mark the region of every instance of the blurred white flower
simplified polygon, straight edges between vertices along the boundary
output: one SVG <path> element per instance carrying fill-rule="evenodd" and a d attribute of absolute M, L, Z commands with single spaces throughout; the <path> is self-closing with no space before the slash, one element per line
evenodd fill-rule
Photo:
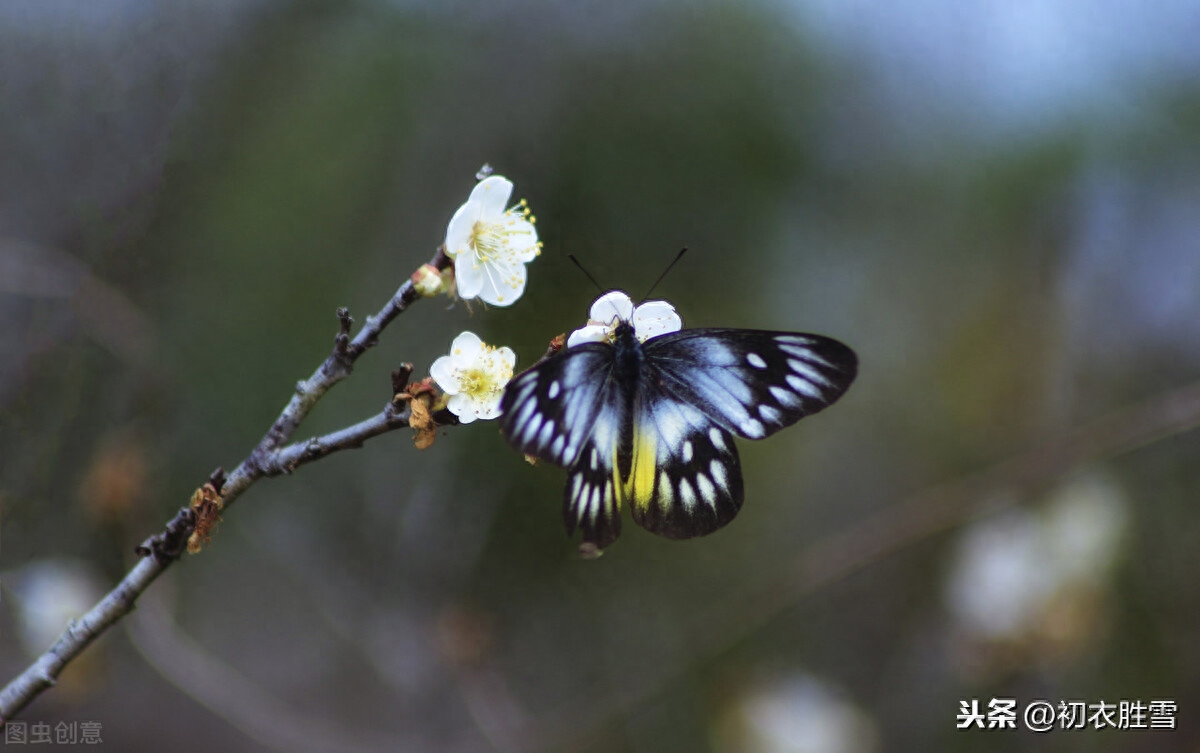
<path fill-rule="evenodd" d="M 633 325 L 638 340 L 644 342 L 648 339 L 680 330 L 683 322 L 672 305 L 665 301 L 646 301 L 635 308 L 629 295 L 622 291 L 611 291 L 601 296 L 592 304 L 587 325 L 574 331 L 567 340 L 568 348 L 586 342 L 612 342 L 616 326 L 623 321 L 630 321 Z"/>
<path fill-rule="evenodd" d="M 4 577 L 4 584 L 12 595 L 16 609 L 19 639 L 24 650 L 31 656 L 36 656 L 47 650 L 65 629 L 70 621 L 83 615 L 104 596 L 106 590 L 100 577 L 92 567 L 82 562 L 64 559 L 49 559 L 33 562 Z"/>
<path fill-rule="evenodd" d="M 1126 523 L 1125 502 L 1116 485 L 1098 475 L 1083 475 L 1055 491 L 1042 511 L 1018 509 L 974 525 L 962 534 L 946 590 L 947 604 L 956 622 L 970 638 L 992 643 L 1023 643 L 1036 652 L 1078 650 L 1100 628 L 1104 589 L 1120 551 L 1121 539 Z"/>
<path fill-rule="evenodd" d="M 730 752 L 751 751 L 758 753 L 871 753 L 878 749 L 878 736 L 875 723 L 869 716 L 833 688 L 805 673 L 760 687 L 742 696 L 721 717 L 717 734 L 717 749 Z"/>
<path fill-rule="evenodd" d="M 458 417 L 461 423 L 469 423 L 479 419 L 494 419 L 500 415 L 500 402 L 506 385 L 512 377 L 516 360 L 514 352 L 509 348 L 488 346 L 474 333 L 467 331 L 462 333 L 453 341 L 450 355 L 438 358 L 431 367 L 430 374 L 439 386 L 450 397 L 446 407 Z"/>
<path fill-rule="evenodd" d="M 541 247 L 534 224 L 535 220 L 524 200 L 511 207 L 506 207 L 514 185 L 502 176 L 490 175 L 477 184 L 466 203 L 457 210 L 448 224 L 445 245 L 446 254 L 455 260 L 455 275 L 458 295 L 465 299 L 480 298 L 487 303 L 499 306 L 510 306 L 523 294 L 526 281 L 525 265 L 539 255 Z"/>
<path fill-rule="evenodd" d="M 983 638 L 995 638 L 1017 634 L 1029 628 L 1053 587 L 1047 571 L 1045 544 L 1036 515 L 1026 510 L 1015 510 L 979 524 L 964 532 L 960 541 L 956 563 L 952 568 L 947 594 L 950 610 L 965 629 Z"/>

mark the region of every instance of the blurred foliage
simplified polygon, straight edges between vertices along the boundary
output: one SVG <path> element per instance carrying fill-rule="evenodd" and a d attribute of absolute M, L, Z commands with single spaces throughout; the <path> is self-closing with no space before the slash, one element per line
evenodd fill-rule
<path fill-rule="evenodd" d="M 861 379 L 839 406 L 763 443 L 740 442 L 748 499 L 739 519 L 715 536 L 683 544 L 654 538 L 632 525 L 600 562 L 581 562 L 561 530 L 562 471 L 526 465 L 487 423 L 446 431 L 420 454 L 401 430 L 254 488 L 228 515 L 208 551 L 179 565 L 151 589 L 209 663 L 232 667 L 274 703 L 245 698 L 242 711 L 271 726 L 270 709 L 290 708 L 310 749 L 481 750 L 1195 750 L 1199 670 L 1196 435 L 1174 436 L 1094 465 L 1128 516 L 1095 589 L 1033 623 L 1067 630 L 1074 652 L 1039 634 L 973 634 L 948 601 L 962 542 L 988 538 L 987 529 L 931 536 L 800 599 L 793 592 L 796 557 L 916 491 L 999 463 L 1112 411 L 1196 379 L 1200 224 L 1186 201 L 1200 194 L 1200 91 L 1188 77 L 1153 80 L 1136 119 L 1090 111 L 1005 138 L 961 125 L 953 101 L 926 101 L 874 61 L 834 53 L 786 4 L 421 4 L 265 2 L 242 5 L 111 3 L 110 16 L 10 10 L 0 26 L 0 131 L 12 155 L 0 169 L 1 215 L 0 505 L 4 588 L 31 562 L 84 559 L 113 581 L 132 563 L 132 547 L 182 505 L 215 466 L 238 463 L 331 346 L 342 304 L 361 322 L 435 249 L 484 161 L 511 179 L 536 212 L 545 246 L 523 300 L 509 310 L 425 300 L 396 321 L 351 378 L 326 397 L 296 439 L 359 421 L 389 399 L 389 370 L 411 360 L 420 375 L 464 328 L 535 361 L 551 337 L 581 324 L 595 292 L 566 256 L 574 253 L 601 283 L 641 296 L 681 246 L 691 252 L 657 289 L 693 325 L 821 331 L 850 343 L 862 357 Z M 24 714 L 29 720 L 102 719 L 106 743 L 123 750 L 279 750 L 171 671 L 172 654 L 139 635 L 106 638 L 90 650 L 112 656 L 87 674 L 87 694 L 47 693 Z M 953 730 L 959 699 L 1176 699 L 1181 729 L 1171 733 L 1111 730 L 1048 735 Z M 14 634 L 24 613 L 8 598 L 0 612 L 0 670 L 10 677 L 28 661 Z M 1058 497 L 1042 489 L 997 500 L 1037 519 Z"/>

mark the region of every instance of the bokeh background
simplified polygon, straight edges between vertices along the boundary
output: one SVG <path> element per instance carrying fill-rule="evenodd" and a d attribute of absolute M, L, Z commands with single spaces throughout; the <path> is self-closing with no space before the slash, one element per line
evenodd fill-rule
<path fill-rule="evenodd" d="M 536 212 L 545 246 L 523 299 L 509 310 L 426 300 L 405 314 L 317 409 L 297 438 L 341 427 L 376 412 L 390 396 L 389 370 L 408 360 L 424 371 L 468 327 L 532 363 L 551 336 L 580 325 L 596 291 L 565 257 L 573 252 L 603 284 L 641 294 L 681 246 L 692 251 L 658 289 L 690 324 L 817 331 L 849 342 L 862 357 L 859 381 L 836 407 L 762 443 L 741 442 L 748 497 L 740 517 L 714 536 L 680 544 L 632 526 L 600 561 L 582 561 L 560 527 L 561 470 L 527 466 L 488 423 L 446 430 L 422 453 L 403 430 L 254 487 L 228 514 L 211 545 L 155 582 L 134 616 L 100 640 L 22 715 L 30 723 L 99 721 L 109 749 L 135 751 L 601 751 L 855 753 L 890 750 L 1194 751 L 1200 749 L 1200 435 L 1196 434 L 1200 336 L 1200 6 L 1188 1 L 955 0 L 566 3 L 5 0 L 0 8 L 0 671 L 11 678 L 132 564 L 132 547 L 168 519 L 217 465 L 232 468 L 260 438 L 291 392 L 330 350 L 339 305 L 365 317 L 433 252 L 484 161 L 512 179 Z M 955 730 L 961 700 L 1175 701 L 1176 730 Z"/>

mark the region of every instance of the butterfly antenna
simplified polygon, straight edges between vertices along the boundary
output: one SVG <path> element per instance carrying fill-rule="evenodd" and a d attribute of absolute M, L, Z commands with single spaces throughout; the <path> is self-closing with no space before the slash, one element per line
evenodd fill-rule
<path fill-rule="evenodd" d="M 666 268 L 643 297 L 640 302 L 646 301 L 652 293 L 676 264 L 678 263 L 687 252 L 688 248 L 684 247 L 679 252 L 672 262 Z"/>
<path fill-rule="evenodd" d="M 592 283 L 601 293 L 605 292 L 604 289 L 595 279 L 583 266 L 579 260 L 572 254 L 568 254 L 568 257 Z"/>

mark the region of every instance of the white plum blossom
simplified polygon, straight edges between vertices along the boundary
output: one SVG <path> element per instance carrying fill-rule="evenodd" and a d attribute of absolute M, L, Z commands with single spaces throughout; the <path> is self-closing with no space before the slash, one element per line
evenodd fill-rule
<path fill-rule="evenodd" d="M 465 299 L 480 298 L 486 303 L 498 306 L 509 306 L 523 294 L 526 281 L 525 265 L 539 255 L 541 247 L 532 216 L 525 200 L 507 208 L 514 184 L 501 176 L 492 175 L 480 181 L 473 190 L 467 202 L 456 211 L 448 224 L 445 245 L 446 254 L 455 260 L 454 270 L 458 295 Z"/>
<path fill-rule="evenodd" d="M 838 688 L 808 673 L 756 681 L 717 715 L 714 735 L 715 749 L 723 751 L 757 751 L 761 753 L 874 753 L 881 748 L 877 722 Z"/>
<path fill-rule="evenodd" d="M 487 346 L 475 333 L 466 330 L 454 339 L 449 356 L 441 356 L 431 365 L 430 374 L 438 385 L 449 397 L 447 408 L 465 424 L 480 419 L 494 419 L 500 415 L 500 403 L 506 385 L 513 375 L 516 358 L 511 348 Z"/>
<path fill-rule="evenodd" d="M 1121 555 L 1128 526 L 1128 501 L 1117 484 L 1098 471 L 1086 471 L 1050 493 L 1047 503 L 1037 510 L 1019 507 L 973 524 L 960 535 L 959 547 L 945 590 L 947 604 L 963 636 L 977 643 L 1017 646 L 1044 657 L 1061 660 L 1098 638 L 1106 596 L 1112 589 L 1112 572 Z"/>
<path fill-rule="evenodd" d="M 69 559 L 43 559 L 24 565 L 20 570 L 5 572 L 2 576 L 16 610 L 16 633 L 22 647 L 32 656 L 37 656 L 52 644 L 70 622 L 86 613 L 104 594 L 106 589 L 103 578 L 89 565 L 83 562 Z"/>
<path fill-rule="evenodd" d="M 567 346 L 571 347 L 587 342 L 612 342 L 616 326 L 623 321 L 632 322 L 637 339 L 644 343 L 647 339 L 678 331 L 682 328 L 682 321 L 672 305 L 665 301 L 647 301 L 635 307 L 629 295 L 623 291 L 611 291 L 601 296 L 592 304 L 587 325 L 574 331 L 567 340 Z"/>

